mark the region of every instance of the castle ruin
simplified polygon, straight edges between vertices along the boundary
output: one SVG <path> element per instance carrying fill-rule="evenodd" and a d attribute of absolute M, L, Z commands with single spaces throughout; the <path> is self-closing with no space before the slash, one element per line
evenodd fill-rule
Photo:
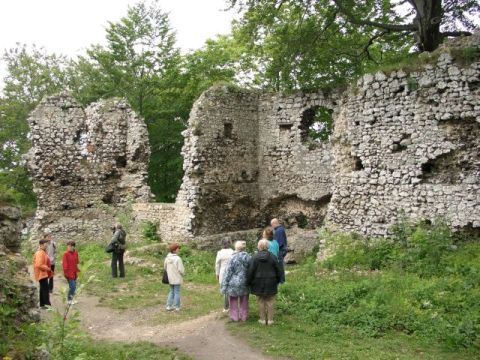
<path fill-rule="evenodd" d="M 478 32 L 471 37 L 459 39 L 431 55 L 427 64 L 410 71 L 400 70 L 365 75 L 345 91 L 281 94 L 242 90 L 229 86 L 216 86 L 207 91 L 196 101 L 191 112 L 182 153 L 184 157 L 184 177 L 175 204 L 150 203 L 145 178 L 148 149 L 146 130 L 140 121 L 124 121 L 125 127 L 118 130 L 131 140 L 124 140 L 119 151 L 109 147 L 116 129 L 107 125 L 132 114 L 124 108 L 98 112 L 98 105 L 92 105 L 85 116 L 80 108 L 75 106 L 64 109 L 48 100 L 33 113 L 31 122 L 34 145 L 31 163 L 39 205 L 37 219 L 44 221 L 38 214 L 50 212 L 79 223 L 88 215 L 89 207 L 108 193 L 113 205 L 126 195 L 131 195 L 136 219 L 158 222 L 160 236 L 165 240 L 203 239 L 218 234 L 243 231 L 264 226 L 271 217 L 281 217 L 289 227 L 315 229 L 322 227 L 376 237 L 388 236 L 391 227 L 402 214 L 417 221 L 443 218 L 454 228 L 480 229 L 480 64 L 477 59 L 465 62 L 461 48 L 479 52 L 480 36 Z M 332 133 L 321 139 L 312 140 L 309 135 L 319 109 L 331 114 L 333 126 Z M 61 133 L 52 135 L 50 127 L 38 124 L 51 122 L 52 117 L 70 125 Z M 86 133 L 86 146 L 79 140 Z M 48 138 L 51 147 L 47 149 L 43 144 Z M 135 133 L 129 126 L 144 130 Z"/>

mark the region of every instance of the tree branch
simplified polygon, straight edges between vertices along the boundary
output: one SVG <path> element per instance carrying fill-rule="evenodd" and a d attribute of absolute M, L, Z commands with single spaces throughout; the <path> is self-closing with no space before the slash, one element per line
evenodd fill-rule
<path fill-rule="evenodd" d="M 447 32 L 442 32 L 441 35 L 447 37 L 447 36 L 451 37 L 466 36 L 471 36 L 472 34 L 471 32 L 465 31 L 449 31 Z"/>
<path fill-rule="evenodd" d="M 399 25 L 382 23 L 374 21 L 362 20 L 357 18 L 348 10 L 342 5 L 342 0 L 334 0 L 334 2 L 338 8 L 340 12 L 344 14 L 352 24 L 361 25 L 365 25 L 380 28 L 384 30 L 397 32 L 412 31 L 416 31 L 418 30 L 417 26 L 413 23 L 404 25 Z"/>
<path fill-rule="evenodd" d="M 389 30 L 385 30 L 376 34 L 370 38 L 368 42 L 364 47 L 363 52 L 366 53 L 368 59 L 372 61 L 376 64 L 378 64 L 378 63 L 371 55 L 369 51 L 369 47 L 373 44 L 375 40 L 390 32 Z"/>

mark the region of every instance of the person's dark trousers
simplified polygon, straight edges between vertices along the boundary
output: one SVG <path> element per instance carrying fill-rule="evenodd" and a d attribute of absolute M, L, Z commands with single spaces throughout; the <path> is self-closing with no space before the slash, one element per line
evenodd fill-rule
<path fill-rule="evenodd" d="M 48 278 L 44 278 L 40 280 L 39 281 L 39 291 L 40 307 L 42 307 L 47 305 L 51 306 L 49 295 L 49 287 Z"/>
<path fill-rule="evenodd" d="M 124 254 L 124 250 L 120 250 L 117 252 L 113 251 L 112 256 L 111 268 L 112 272 L 112 277 L 117 277 L 117 262 L 120 275 L 120 277 L 125 277 L 125 271 L 123 258 Z"/>
<path fill-rule="evenodd" d="M 284 283 L 285 281 L 285 273 L 284 258 L 280 255 L 278 259 L 278 261 L 280 272 L 280 283 Z"/>
<path fill-rule="evenodd" d="M 48 284 L 50 293 L 54 292 L 53 291 L 54 283 L 54 277 L 53 275 L 50 279 L 49 277 Z M 51 270 L 53 273 L 55 269 L 55 265 L 53 263 L 51 266 Z"/>

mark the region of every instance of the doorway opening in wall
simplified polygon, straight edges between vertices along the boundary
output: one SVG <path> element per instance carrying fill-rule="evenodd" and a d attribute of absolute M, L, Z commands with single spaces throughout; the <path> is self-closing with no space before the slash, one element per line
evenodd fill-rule
<path fill-rule="evenodd" d="M 333 110 L 322 106 L 315 106 L 307 109 L 303 112 L 300 126 L 301 134 L 301 141 L 311 149 L 313 149 L 323 142 L 328 142 L 333 131 Z"/>

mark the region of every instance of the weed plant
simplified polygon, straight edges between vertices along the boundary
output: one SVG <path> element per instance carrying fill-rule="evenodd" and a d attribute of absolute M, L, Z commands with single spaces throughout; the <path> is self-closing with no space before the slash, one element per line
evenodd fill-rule
<path fill-rule="evenodd" d="M 432 225 L 422 224 L 415 227 L 404 220 L 396 225 L 391 239 L 363 239 L 355 235 L 341 234 L 325 234 L 328 247 L 334 247 L 334 255 L 321 263 L 316 263 L 313 255 L 300 265 L 287 268 L 287 282 L 280 288 L 276 303 L 276 325 L 267 328 L 258 326 L 255 315 L 243 326 L 230 325 L 232 331 L 244 337 L 267 353 L 299 359 L 343 358 L 354 359 L 467 359 L 480 358 L 480 239 L 468 238 L 451 232 L 441 220 Z"/>

